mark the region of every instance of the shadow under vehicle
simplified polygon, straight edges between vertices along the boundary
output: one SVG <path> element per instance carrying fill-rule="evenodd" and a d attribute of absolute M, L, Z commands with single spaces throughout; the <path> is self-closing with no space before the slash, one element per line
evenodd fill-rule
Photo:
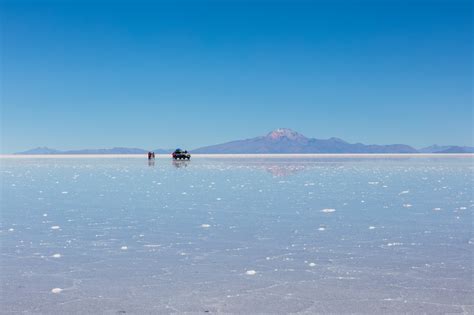
<path fill-rule="evenodd" d="M 176 149 L 172 154 L 173 159 L 176 160 L 190 160 L 191 155 L 185 150 L 180 149 Z"/>

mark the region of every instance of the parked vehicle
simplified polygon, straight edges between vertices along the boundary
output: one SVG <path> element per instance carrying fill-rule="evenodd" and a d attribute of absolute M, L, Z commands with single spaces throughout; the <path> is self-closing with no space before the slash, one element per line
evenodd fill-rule
<path fill-rule="evenodd" d="M 173 159 L 178 160 L 190 160 L 191 155 L 185 150 L 180 149 L 176 149 L 172 154 Z"/>

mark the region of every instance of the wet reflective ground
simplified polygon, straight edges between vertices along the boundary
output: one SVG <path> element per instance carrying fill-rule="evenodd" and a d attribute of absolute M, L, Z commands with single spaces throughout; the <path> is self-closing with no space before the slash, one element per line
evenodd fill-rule
<path fill-rule="evenodd" d="M 473 159 L 465 158 L 422 158 L 368 159 L 361 158 L 223 159 L 202 158 L 184 162 L 173 162 L 168 158 L 159 158 L 153 163 L 137 158 L 54 158 L 0 159 L 2 182 L 0 236 L 1 313 L 145 313 L 223 312 L 228 313 L 346 312 L 375 313 L 409 312 L 414 313 L 474 313 L 473 298 Z"/>

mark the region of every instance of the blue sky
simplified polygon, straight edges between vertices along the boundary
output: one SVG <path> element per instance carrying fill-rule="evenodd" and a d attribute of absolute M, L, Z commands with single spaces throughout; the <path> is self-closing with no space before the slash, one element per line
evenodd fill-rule
<path fill-rule="evenodd" d="M 141 147 L 146 149 L 183 147 L 190 148 L 261 135 L 279 127 L 291 128 L 308 136 L 319 138 L 339 137 L 351 142 L 387 144 L 404 143 L 419 147 L 435 143 L 469 145 L 473 143 L 472 111 L 473 1 L 448 0 L 310 1 L 75 1 L 5 1 L 1 3 L 1 63 L 2 153 L 8 153 L 39 146 L 63 149 L 123 146 Z"/>

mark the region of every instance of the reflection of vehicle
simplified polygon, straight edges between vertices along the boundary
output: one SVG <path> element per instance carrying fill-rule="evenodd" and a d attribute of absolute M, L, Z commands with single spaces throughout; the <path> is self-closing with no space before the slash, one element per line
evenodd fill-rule
<path fill-rule="evenodd" d="M 181 159 L 185 160 L 185 159 L 189 160 L 191 156 L 186 150 L 176 149 L 172 154 L 173 159 L 177 160 L 181 160 Z"/>
<path fill-rule="evenodd" d="M 177 168 L 185 168 L 187 167 L 189 162 L 186 160 L 174 160 L 173 158 L 172 162 L 173 166 Z"/>

